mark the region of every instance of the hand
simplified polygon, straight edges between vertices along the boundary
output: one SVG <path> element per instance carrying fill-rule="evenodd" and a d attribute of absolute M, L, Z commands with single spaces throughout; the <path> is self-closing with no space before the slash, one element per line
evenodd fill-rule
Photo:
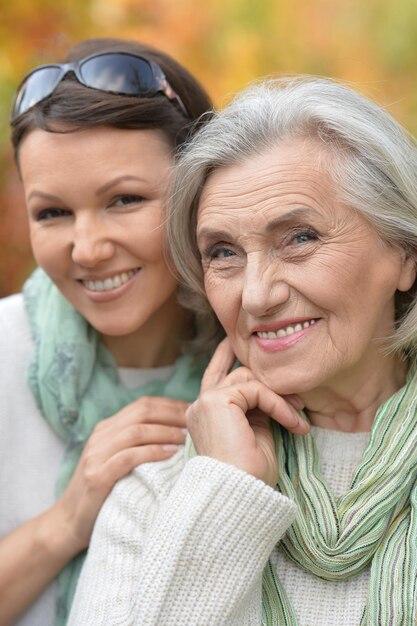
<path fill-rule="evenodd" d="M 178 444 L 183 444 L 185 439 L 185 413 L 188 403 L 178 400 L 156 397 L 142 397 L 124 408 L 115 415 L 98 423 L 87 442 L 75 472 L 66 490 L 54 507 L 54 516 L 58 515 L 61 527 L 67 530 L 65 541 L 70 543 L 75 554 L 88 546 L 94 523 L 102 504 L 116 482 L 139 464 L 169 458 L 176 450 Z"/>
<path fill-rule="evenodd" d="M 296 396 L 281 397 L 255 378 L 251 370 L 245 367 L 240 367 L 228 374 L 235 358 L 227 337 L 219 345 L 204 375 L 200 397 L 189 408 L 186 413 L 188 428 L 198 454 L 210 456 L 219 460 L 234 465 L 275 488 L 278 477 L 274 440 L 270 427 L 270 417 L 292 432 L 303 435 L 309 431 L 309 426 L 296 411 L 302 408 L 301 400 Z"/>

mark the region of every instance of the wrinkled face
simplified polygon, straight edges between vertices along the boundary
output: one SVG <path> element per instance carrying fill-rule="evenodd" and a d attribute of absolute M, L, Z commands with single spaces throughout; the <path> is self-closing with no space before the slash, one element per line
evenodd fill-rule
<path fill-rule="evenodd" d="M 169 327 L 171 313 L 175 303 L 176 282 L 166 265 L 163 253 L 163 227 L 167 185 L 172 165 L 171 149 L 159 131 L 123 130 L 105 127 L 68 133 L 51 133 L 36 129 L 24 139 L 20 151 L 20 165 L 29 217 L 31 242 L 36 260 L 76 309 L 104 336 L 130 335 L 140 330 L 152 319 L 158 319 L 161 329 Z"/>
<path fill-rule="evenodd" d="M 408 290 L 414 281 L 414 265 L 397 249 L 382 242 L 375 230 L 361 215 L 338 200 L 334 183 L 318 168 L 317 147 L 302 141 L 280 143 L 276 148 L 239 164 L 218 169 L 210 175 L 203 191 L 199 207 L 197 235 L 208 299 L 230 338 L 239 361 L 251 368 L 257 377 L 279 393 L 299 393 L 365 373 L 381 359 L 381 339 L 391 334 L 394 328 L 394 295 L 397 289 Z"/>

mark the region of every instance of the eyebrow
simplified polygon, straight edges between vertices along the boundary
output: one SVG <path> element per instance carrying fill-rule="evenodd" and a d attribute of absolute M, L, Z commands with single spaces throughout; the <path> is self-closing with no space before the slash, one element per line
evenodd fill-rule
<path fill-rule="evenodd" d="M 284 214 L 277 218 L 270 221 L 266 226 L 265 231 L 267 232 L 271 232 L 284 225 L 291 222 L 300 217 L 304 217 L 306 214 L 317 213 L 314 209 L 307 207 L 298 207 Z"/>
<path fill-rule="evenodd" d="M 96 195 L 98 196 L 106 192 L 114 186 L 121 182 L 132 180 L 140 182 L 144 180 L 137 176 L 129 175 L 121 175 L 106 183 L 100 187 L 96 191 Z"/>
<path fill-rule="evenodd" d="M 35 197 L 40 197 L 40 198 L 54 202 L 61 202 L 61 199 L 57 196 L 39 191 L 38 190 L 34 190 L 29 194 L 28 199 L 28 201 Z"/>
<path fill-rule="evenodd" d="M 314 209 L 307 207 L 297 207 L 274 219 L 267 223 L 265 227 L 265 232 L 270 233 L 288 223 L 292 222 L 297 218 L 305 216 L 306 214 L 317 213 Z M 219 230 L 214 231 L 209 228 L 203 228 L 197 232 L 197 239 L 203 238 L 226 239 L 231 235 L 228 232 Z"/>
<path fill-rule="evenodd" d="M 96 196 L 98 196 L 104 193 L 119 183 L 128 180 L 133 180 L 143 182 L 143 180 L 139 177 L 131 175 L 121 175 L 99 187 L 95 192 Z M 55 195 L 36 190 L 33 190 L 28 197 L 28 201 L 35 197 L 38 197 L 49 201 L 56 202 L 61 202 L 62 199 Z"/>

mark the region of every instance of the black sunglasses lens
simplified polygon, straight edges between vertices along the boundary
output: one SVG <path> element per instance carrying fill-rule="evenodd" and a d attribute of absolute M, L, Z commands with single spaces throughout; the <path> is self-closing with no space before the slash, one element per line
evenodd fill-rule
<path fill-rule="evenodd" d="M 155 81 L 152 70 L 147 61 L 127 54 L 122 54 L 118 53 L 101 55 L 87 60 L 83 63 L 80 69 L 80 73 L 83 81 L 86 85 L 100 90 L 122 94 L 145 96 L 155 93 Z"/>
<path fill-rule="evenodd" d="M 23 84 L 18 93 L 13 109 L 12 116 L 15 117 L 25 112 L 31 107 L 39 102 L 52 93 L 61 78 L 62 71 L 59 67 L 49 66 L 40 69 L 31 74 Z"/>

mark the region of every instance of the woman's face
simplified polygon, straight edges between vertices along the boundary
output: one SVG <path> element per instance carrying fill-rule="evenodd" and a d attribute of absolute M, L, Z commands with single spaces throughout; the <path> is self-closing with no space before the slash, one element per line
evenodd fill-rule
<path fill-rule="evenodd" d="M 383 243 L 372 226 L 361 215 L 338 200 L 334 184 L 326 174 L 320 171 L 317 145 L 303 141 L 292 141 L 278 146 L 243 163 L 218 169 L 207 180 L 199 206 L 197 237 L 201 255 L 208 299 L 230 338 L 236 354 L 240 361 L 251 368 L 260 379 L 280 394 L 299 393 L 340 380 L 355 379 L 381 360 L 380 339 L 389 336 L 394 330 L 394 295 L 397 290 L 409 290 L 414 280 L 414 266 L 398 249 Z"/>
<path fill-rule="evenodd" d="M 51 133 L 36 129 L 24 139 L 20 151 L 20 165 L 29 217 L 31 241 L 35 258 L 68 300 L 105 337 L 134 335 L 152 325 L 155 335 L 159 338 L 167 332 L 174 320 L 176 282 L 166 265 L 163 253 L 164 231 L 163 226 L 167 186 L 172 164 L 171 149 L 160 132 L 147 130 L 123 130 L 105 126 L 71 133 Z"/>

